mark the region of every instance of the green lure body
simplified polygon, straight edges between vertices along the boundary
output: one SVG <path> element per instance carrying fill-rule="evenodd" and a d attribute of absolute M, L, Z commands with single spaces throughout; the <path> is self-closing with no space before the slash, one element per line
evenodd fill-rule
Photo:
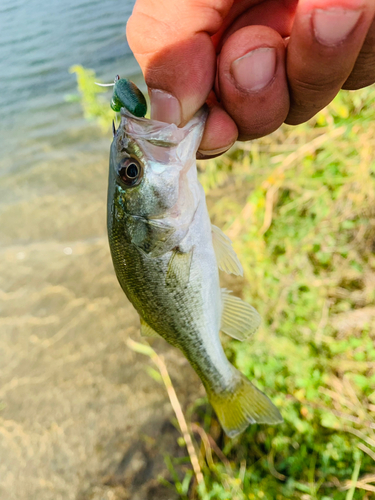
<path fill-rule="evenodd" d="M 115 84 L 111 101 L 111 108 L 116 112 L 120 112 L 121 108 L 124 107 L 133 115 L 137 117 L 144 117 L 147 111 L 147 104 L 144 96 L 142 93 L 134 83 L 124 78 L 115 79 Z"/>

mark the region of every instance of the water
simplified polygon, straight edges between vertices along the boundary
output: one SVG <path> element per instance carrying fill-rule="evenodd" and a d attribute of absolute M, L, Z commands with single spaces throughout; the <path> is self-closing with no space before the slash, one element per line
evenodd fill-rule
<path fill-rule="evenodd" d="M 133 7 L 133 1 L 103 0 L 1 0 L 0 9 L 0 107 L 0 245 L 26 245 L 37 242 L 105 237 L 105 194 L 110 134 L 104 135 L 96 124 L 85 121 L 79 102 L 67 102 L 66 96 L 77 92 L 75 75 L 68 72 L 71 66 L 77 64 L 94 69 L 100 81 L 112 81 L 116 74 L 129 77 L 139 84 L 142 80 L 139 67 L 131 53 L 125 37 L 126 24 Z M 85 220 L 85 214 L 93 210 L 93 202 L 101 215 L 93 220 Z M 108 103 L 112 94 L 108 91 Z"/>
<path fill-rule="evenodd" d="M 0 7 L 0 105 L 1 112 L 0 131 L 1 158 L 0 163 L 0 176 L 9 171 L 30 167 L 40 161 L 55 157 L 54 151 L 67 147 L 80 131 L 84 137 L 87 126 L 83 120 L 78 103 L 67 103 L 65 98 L 67 94 L 75 92 L 75 75 L 69 74 L 70 65 L 79 64 L 94 69 L 101 81 L 112 81 L 115 74 L 140 79 L 139 68 L 132 55 L 126 40 L 125 31 L 126 22 L 131 13 L 134 2 L 113 0 L 63 0 L 2 0 Z"/>
<path fill-rule="evenodd" d="M 69 74 L 69 67 L 78 64 L 94 69 L 101 81 L 112 81 L 116 73 L 132 78 L 138 85 L 141 80 L 138 67 L 126 43 L 125 26 L 132 9 L 132 2 L 113 0 L 0 0 L 0 11 L 0 241 L 0 498 L 10 500 L 60 500 L 125 498 L 125 490 L 117 497 L 106 484 L 106 477 L 123 468 L 123 456 L 133 456 L 146 428 L 155 435 L 155 446 L 160 447 L 157 436 L 165 437 L 161 428 L 170 411 L 163 388 L 151 386 L 143 365 L 126 345 L 126 337 L 139 338 L 139 318 L 117 283 L 109 253 L 106 231 L 106 198 L 110 133 L 104 135 L 96 125 L 85 121 L 79 103 L 66 102 L 66 95 L 76 92 L 75 75 Z M 132 479 L 137 470 L 127 473 L 126 494 L 133 483 L 138 490 L 164 470 L 163 459 L 156 449 L 152 453 L 158 463 L 149 468 L 150 459 L 146 456 L 147 474 L 137 481 Z M 144 490 L 137 498 L 150 497 Z M 134 463 L 140 463 L 139 451 Z"/>

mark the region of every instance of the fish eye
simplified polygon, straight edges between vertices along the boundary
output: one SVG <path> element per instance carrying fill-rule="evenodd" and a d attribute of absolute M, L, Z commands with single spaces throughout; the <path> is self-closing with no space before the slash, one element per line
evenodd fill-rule
<path fill-rule="evenodd" d="M 142 179 L 143 171 L 142 167 L 138 160 L 132 157 L 128 158 L 122 159 L 117 168 L 117 173 L 120 179 L 125 185 L 129 187 L 133 187 L 139 184 L 140 180 Z"/>

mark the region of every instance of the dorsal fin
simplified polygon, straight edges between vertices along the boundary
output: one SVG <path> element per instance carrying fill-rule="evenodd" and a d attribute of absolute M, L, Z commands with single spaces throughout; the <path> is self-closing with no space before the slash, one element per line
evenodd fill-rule
<path fill-rule="evenodd" d="M 246 303 L 239 298 L 231 295 L 231 292 L 225 289 L 222 289 L 222 301 L 223 305 L 221 323 L 221 331 L 234 338 L 240 341 L 243 341 L 249 338 L 258 328 L 261 322 L 261 317 L 254 307 Z"/>
<path fill-rule="evenodd" d="M 233 274 L 239 276 L 243 276 L 243 269 L 241 264 L 235 252 L 232 247 L 232 243 L 230 239 L 217 226 L 211 225 L 212 229 L 212 240 L 218 266 L 221 270 L 229 274 Z"/>

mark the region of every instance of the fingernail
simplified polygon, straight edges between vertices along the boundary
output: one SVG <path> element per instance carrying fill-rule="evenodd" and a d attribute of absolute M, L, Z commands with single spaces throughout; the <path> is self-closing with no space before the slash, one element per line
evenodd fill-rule
<path fill-rule="evenodd" d="M 325 9 L 315 9 L 312 19 L 313 27 L 316 40 L 323 45 L 330 46 L 334 46 L 345 40 L 357 24 L 362 12 L 361 10 L 347 10 L 339 8 Z"/>
<path fill-rule="evenodd" d="M 267 86 L 274 77 L 276 66 L 276 50 L 273 48 L 264 47 L 253 50 L 232 63 L 232 73 L 239 86 L 247 90 L 254 91 L 260 90 Z"/>
<path fill-rule="evenodd" d="M 179 101 L 171 94 L 167 92 L 161 90 L 155 89 L 149 89 L 150 100 L 151 104 L 151 119 L 164 122 L 177 124 L 178 126 L 181 122 L 181 109 Z"/>
<path fill-rule="evenodd" d="M 231 144 L 220 148 L 219 148 L 212 150 L 201 150 L 201 149 L 197 151 L 197 158 L 200 159 L 207 159 L 214 156 L 217 156 L 227 151 L 232 147 L 234 143 Z"/>

